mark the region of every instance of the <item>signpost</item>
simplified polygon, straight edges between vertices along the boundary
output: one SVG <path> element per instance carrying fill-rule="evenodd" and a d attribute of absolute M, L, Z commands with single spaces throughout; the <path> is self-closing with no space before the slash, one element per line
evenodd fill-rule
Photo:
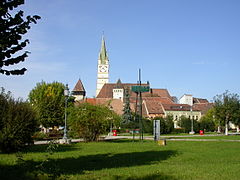
<path fill-rule="evenodd" d="M 140 139 L 143 140 L 143 130 L 142 113 L 142 93 L 145 92 L 149 92 L 150 88 L 149 85 L 145 86 L 147 85 L 142 86 L 141 81 L 141 71 L 139 68 L 139 78 L 138 82 L 136 86 L 132 86 L 131 89 L 132 91 L 136 93 L 136 103 L 135 114 L 139 116 L 135 116 L 135 121 L 138 121 L 139 123 L 140 135 Z"/>
<path fill-rule="evenodd" d="M 143 86 L 139 85 L 141 86 L 134 86 L 130 87 L 133 88 L 131 90 L 136 93 L 145 92 L 149 92 L 150 89 L 149 86 Z"/>

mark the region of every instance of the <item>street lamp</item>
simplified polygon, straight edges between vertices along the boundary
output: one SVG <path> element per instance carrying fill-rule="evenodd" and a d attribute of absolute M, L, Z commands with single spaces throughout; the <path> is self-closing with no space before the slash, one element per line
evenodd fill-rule
<path fill-rule="evenodd" d="M 193 129 L 193 122 L 192 109 L 192 105 L 190 111 L 191 111 L 190 115 L 191 121 L 191 132 L 188 133 L 190 134 L 195 134 L 194 130 Z"/>
<path fill-rule="evenodd" d="M 112 124 L 112 120 L 111 118 L 110 127 L 110 131 L 109 136 L 112 136 L 112 128 L 113 122 Z M 113 108 L 110 104 L 109 108 L 112 112 L 113 110 Z"/>
<path fill-rule="evenodd" d="M 67 83 L 64 90 L 65 102 L 65 119 L 64 134 L 63 138 L 65 142 L 66 144 L 67 142 L 67 103 L 69 95 L 69 90 L 68 85 Z"/>

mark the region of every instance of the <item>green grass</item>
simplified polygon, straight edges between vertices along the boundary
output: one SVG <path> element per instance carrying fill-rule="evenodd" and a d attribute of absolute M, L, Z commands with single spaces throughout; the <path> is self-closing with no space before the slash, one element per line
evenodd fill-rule
<path fill-rule="evenodd" d="M 22 160 L 18 160 L 15 154 L 0 154 L 0 179 L 32 179 L 41 178 L 46 179 L 48 175 L 55 175 L 60 179 L 101 179 L 106 180 L 110 179 L 119 180 L 146 180 L 150 179 L 159 180 L 163 179 L 170 180 L 181 179 L 185 180 L 192 179 L 199 179 L 203 180 L 216 179 L 239 179 L 240 159 L 239 151 L 240 147 L 240 142 L 167 142 L 167 146 L 159 146 L 155 143 L 151 141 L 137 142 L 133 142 L 129 140 L 118 140 L 120 141 L 91 143 L 81 143 L 69 145 L 63 145 L 59 146 L 58 151 L 52 155 L 45 152 L 47 146 L 41 145 L 32 147 L 23 153 Z M 46 160 L 48 155 L 48 162 Z"/>
<path fill-rule="evenodd" d="M 167 137 L 166 135 L 165 139 L 209 139 L 224 140 L 240 140 L 240 135 L 231 135 L 227 136 L 224 135 L 220 136 L 192 136 L 176 137 Z"/>

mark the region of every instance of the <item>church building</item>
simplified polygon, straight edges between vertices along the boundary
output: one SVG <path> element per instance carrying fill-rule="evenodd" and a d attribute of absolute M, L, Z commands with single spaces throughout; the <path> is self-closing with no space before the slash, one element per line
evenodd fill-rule
<path fill-rule="evenodd" d="M 101 44 L 100 52 L 98 57 L 97 72 L 96 94 L 96 98 L 86 98 L 86 92 L 82 83 L 80 79 L 79 79 L 72 92 L 73 96 L 75 97 L 75 101 L 82 102 L 86 102 L 94 104 L 102 104 L 107 106 L 116 112 L 120 115 L 123 113 L 123 108 L 125 103 L 126 91 L 129 97 L 131 110 L 134 112 L 136 107 L 136 93 L 132 91 L 132 86 L 136 86 L 139 84 L 133 83 L 123 83 L 119 78 L 116 83 L 109 83 L 109 60 L 108 56 L 104 37 L 102 37 Z M 168 115 L 172 115 L 174 119 L 174 124 L 175 128 L 178 127 L 177 123 L 182 115 L 193 119 L 199 120 L 203 114 L 207 112 L 208 109 L 212 107 L 212 104 L 205 99 L 195 98 L 190 95 L 185 95 L 180 98 L 179 102 L 180 103 L 176 102 L 176 97 L 170 95 L 167 89 L 162 89 L 150 88 L 150 82 L 140 85 L 149 87 L 149 91 L 142 93 L 142 108 L 143 116 L 150 119 L 159 116 L 165 117 Z"/>

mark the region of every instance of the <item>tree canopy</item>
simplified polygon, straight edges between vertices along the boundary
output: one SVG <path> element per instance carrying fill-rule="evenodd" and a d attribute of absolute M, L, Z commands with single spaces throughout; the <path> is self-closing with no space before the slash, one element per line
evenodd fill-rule
<path fill-rule="evenodd" d="M 228 124 L 230 121 L 234 123 L 235 124 L 240 124 L 240 100 L 238 95 L 233 93 L 230 93 L 227 91 L 223 93 L 223 94 L 215 96 L 214 99 L 214 115 L 217 121 L 218 120 L 223 126 L 225 123 L 225 130 L 226 128 L 225 134 L 227 135 Z"/>
<path fill-rule="evenodd" d="M 7 65 L 8 66 L 14 65 L 24 61 L 27 57 L 29 52 L 27 51 L 26 51 L 21 54 L 20 53 L 23 48 L 29 43 L 29 39 L 22 40 L 23 35 L 26 34 L 31 27 L 30 24 L 32 23 L 36 24 L 38 19 L 41 17 L 36 15 L 32 16 L 27 16 L 25 21 L 23 17 L 25 12 L 21 11 L 17 12 L 14 16 L 10 14 L 9 10 L 10 11 L 11 11 L 15 8 L 16 8 L 20 5 L 24 4 L 24 0 L 1 0 L 0 3 L 0 73 L 7 75 L 23 75 L 24 73 L 27 69 L 26 68 L 9 70 L 5 69 Z"/>
<path fill-rule="evenodd" d="M 36 119 L 36 114 L 31 105 L 27 102 L 22 101 L 21 99 L 16 99 L 18 100 L 13 99 L 10 92 L 6 93 L 3 88 L 0 91 L 0 146 L 0 150 L 4 152 L 12 152 L 21 150 L 25 145 L 33 142 L 32 137 L 33 134 L 36 130 L 38 125 Z"/>
<path fill-rule="evenodd" d="M 64 93 L 64 88 L 65 86 L 61 83 L 58 82 L 48 83 L 42 81 L 41 83 L 37 83 L 36 87 L 30 91 L 29 95 L 29 99 L 31 104 L 33 105 L 37 112 L 39 121 L 44 127 L 50 127 L 62 125 L 64 121 L 64 104 L 65 100 Z"/>
<path fill-rule="evenodd" d="M 70 111 L 69 116 L 70 127 L 72 131 L 77 132 L 78 136 L 83 137 L 85 141 L 94 141 L 98 140 L 99 136 L 102 134 L 107 132 L 112 124 L 114 125 L 119 124 L 120 118 L 114 111 L 110 110 L 107 106 L 99 105 L 92 105 L 87 103 L 83 103 L 78 106 L 74 107 L 72 107 Z"/>

